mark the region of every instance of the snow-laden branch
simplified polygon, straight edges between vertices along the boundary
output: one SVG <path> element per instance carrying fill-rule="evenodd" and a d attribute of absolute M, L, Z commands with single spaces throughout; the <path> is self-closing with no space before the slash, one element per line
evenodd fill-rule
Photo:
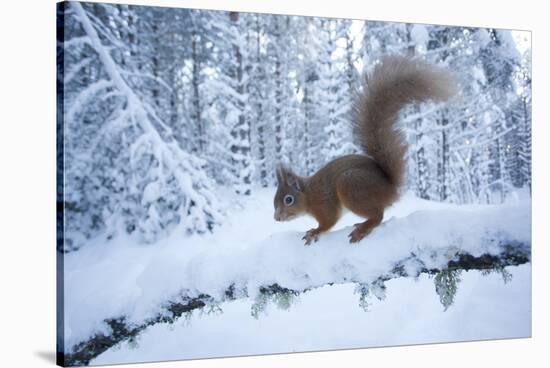
<path fill-rule="evenodd" d="M 207 249 L 192 256 L 172 256 L 172 261 L 162 261 L 162 275 L 158 274 L 158 267 L 142 266 L 144 270 L 139 276 L 140 280 L 156 280 L 148 283 L 141 283 L 135 300 L 125 300 L 136 307 L 118 309 L 128 311 L 123 315 L 112 315 L 103 320 L 112 332 L 108 334 L 99 332 L 86 340 L 74 345 L 65 357 L 67 364 L 85 364 L 115 344 L 135 336 L 148 327 L 157 323 L 171 323 L 188 311 L 242 298 L 251 298 L 257 301 L 282 295 L 295 295 L 328 285 L 348 283 L 355 283 L 363 298 L 370 290 L 375 296 L 388 280 L 400 277 L 416 277 L 423 273 L 436 274 L 436 281 L 452 279 L 456 270 L 502 270 L 507 266 L 519 265 L 530 261 L 530 204 L 519 204 L 463 209 L 420 211 L 400 219 L 389 219 L 358 244 L 349 244 L 347 238 L 350 228 L 325 234 L 317 243 L 304 247 L 300 233 L 292 232 L 274 234 L 258 244 L 241 250 Z M 442 300 L 453 297 L 439 286 L 437 291 Z M 149 297 L 150 293 L 162 287 L 166 299 L 162 300 L 160 295 Z M 149 311 L 157 311 L 153 314 L 143 314 L 144 306 Z"/>
<path fill-rule="evenodd" d="M 465 150 L 482 146 L 484 146 L 492 142 L 493 142 L 511 132 L 515 128 L 509 128 L 493 136 L 488 139 L 478 142 L 474 142 L 470 144 L 463 145 L 453 148 L 456 150 Z"/>
<path fill-rule="evenodd" d="M 94 98 L 97 94 L 106 89 L 112 87 L 112 82 L 102 79 L 89 85 L 85 88 L 75 97 L 71 106 L 66 112 L 65 119 L 69 122 L 73 122 L 77 114 L 80 113 L 87 107 L 90 100 Z"/>
<path fill-rule="evenodd" d="M 126 100 L 129 119 L 142 129 L 143 135 L 139 142 L 149 141 L 159 162 L 174 178 L 179 188 L 185 197 L 179 209 L 182 217 L 181 223 L 188 224 L 189 228 L 203 233 L 214 223 L 219 222 L 221 211 L 215 206 L 218 201 L 214 200 L 210 185 L 211 180 L 200 170 L 204 164 L 200 159 L 192 156 L 181 150 L 172 135 L 171 129 L 162 122 L 148 105 L 135 93 L 122 76 L 123 72 L 117 65 L 101 41 L 95 28 L 86 12 L 78 2 L 72 2 L 71 5 L 87 36 L 89 43 L 98 55 L 110 81 L 100 81 L 85 90 L 87 96 L 97 92 L 97 89 L 112 86 L 117 89 Z M 72 117 L 82 104 L 75 104 L 68 113 L 68 117 Z M 162 126 L 165 133 L 162 137 L 155 125 Z M 91 87 L 92 91 L 88 92 Z"/>
<path fill-rule="evenodd" d="M 92 13 L 86 13 L 86 19 L 92 23 L 93 23 L 94 29 L 96 29 L 116 48 L 124 48 L 125 46 L 122 41 L 117 38 L 112 34 L 110 29 L 104 25 L 102 21 L 96 16 Z M 77 12 L 77 18 L 80 22 L 84 21 L 78 17 L 79 13 Z"/>
<path fill-rule="evenodd" d="M 69 40 L 64 41 L 62 46 L 66 49 L 73 47 L 78 48 L 89 44 L 89 39 L 86 35 L 81 37 L 74 37 Z"/>
<path fill-rule="evenodd" d="M 131 77 L 140 77 L 149 79 L 157 83 L 163 87 L 169 92 L 172 93 L 174 92 L 173 88 L 160 78 L 153 75 L 149 73 L 139 72 L 135 72 L 121 71 L 122 73 Z"/>
<path fill-rule="evenodd" d="M 81 60 L 72 66 L 66 73 L 64 77 L 64 84 L 66 85 L 70 83 L 75 76 L 76 76 L 80 73 L 81 69 L 87 66 L 92 62 L 93 58 L 89 57 L 88 57 Z"/>

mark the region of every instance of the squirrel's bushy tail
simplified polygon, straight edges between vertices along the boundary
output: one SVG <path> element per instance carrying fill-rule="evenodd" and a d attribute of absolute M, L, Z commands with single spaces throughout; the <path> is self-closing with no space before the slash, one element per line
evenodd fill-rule
<path fill-rule="evenodd" d="M 388 56 L 383 59 L 365 79 L 362 93 L 358 96 L 354 108 L 355 115 L 353 120 L 354 134 L 364 152 L 375 160 L 388 177 L 391 182 L 397 186 L 402 184 L 405 171 L 405 156 L 407 147 L 404 138 L 403 133 L 395 128 L 395 122 L 402 107 L 411 102 L 434 101 L 444 101 L 456 93 L 457 87 L 451 75 L 444 70 L 422 61 L 409 59 L 399 56 Z"/>

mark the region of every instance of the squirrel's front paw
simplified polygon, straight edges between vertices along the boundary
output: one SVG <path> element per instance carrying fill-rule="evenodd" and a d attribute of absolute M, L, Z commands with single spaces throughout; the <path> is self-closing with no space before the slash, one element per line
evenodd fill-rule
<path fill-rule="evenodd" d="M 310 245 L 312 241 L 315 242 L 317 242 L 319 237 L 320 232 L 316 229 L 310 229 L 312 230 L 308 230 L 302 239 L 303 240 L 305 240 L 305 245 Z"/>

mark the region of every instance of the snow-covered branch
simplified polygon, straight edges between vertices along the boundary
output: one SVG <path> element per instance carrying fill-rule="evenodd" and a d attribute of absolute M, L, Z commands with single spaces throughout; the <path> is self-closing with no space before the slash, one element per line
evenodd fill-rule
<path fill-rule="evenodd" d="M 250 298 L 254 300 L 275 299 L 282 295 L 297 295 L 326 285 L 356 283 L 362 303 L 367 293 L 377 294 L 388 280 L 401 277 L 417 277 L 423 273 L 435 275 L 436 288 L 443 302 L 450 295 L 436 282 L 452 278 L 453 272 L 462 270 L 503 271 L 505 267 L 530 262 L 530 207 L 527 203 L 482 208 L 478 210 L 466 209 L 419 211 L 404 218 L 388 220 L 358 245 L 350 245 L 347 241 L 348 228 L 326 234 L 314 245 L 306 247 L 302 244 L 300 233 L 281 233 L 273 235 L 253 247 L 230 253 L 219 249 L 215 252 L 211 249 L 191 257 L 178 259 L 172 264 L 162 262 L 163 275 L 178 275 L 176 279 L 156 280 L 155 289 L 162 283 L 164 291 L 172 295 L 166 299 L 149 300 L 143 297 L 147 292 L 147 285 L 142 285 L 140 302 L 150 306 L 157 305 L 156 313 L 146 317 L 136 311 L 103 319 L 111 330 L 110 334 L 98 333 L 79 343 L 65 356 L 67 364 L 84 364 L 113 345 L 137 335 L 149 326 L 159 323 L 172 323 L 188 311 L 243 298 Z M 148 279 L 148 275 L 141 275 L 139 279 Z M 158 272 L 151 268 L 150 272 Z"/>
<path fill-rule="evenodd" d="M 98 334 L 76 346 L 72 352 L 64 356 L 64 365 L 87 365 L 91 360 L 110 348 L 124 341 L 134 338 L 147 328 L 158 323 L 173 323 L 185 314 L 218 303 L 210 296 L 205 294 L 192 298 L 185 298 L 180 301 L 167 303 L 164 310 L 154 318 L 137 325 L 128 323 L 124 317 L 109 319 L 104 321 L 110 328 L 112 332 L 110 335 Z M 425 273 L 436 275 L 436 280 L 447 278 L 459 271 L 479 270 L 485 272 L 494 271 L 502 273 L 506 283 L 509 276 L 504 269 L 505 267 L 521 265 L 530 261 L 529 253 L 520 247 L 508 246 L 506 251 L 497 256 L 487 254 L 477 257 L 467 254 L 459 254 L 443 268 L 420 268 L 415 276 Z M 370 284 L 357 283 L 356 291 L 360 294 L 359 303 L 365 303 L 364 299 L 371 293 L 376 296 L 379 291 L 385 289 L 384 282 L 399 277 L 411 277 L 406 272 L 404 265 L 419 261 L 414 255 L 402 264 L 397 266 L 389 273 L 382 276 Z M 309 291 L 311 289 L 297 290 L 289 289 L 276 284 L 259 287 L 257 298 L 260 304 L 264 300 L 275 300 L 280 297 L 295 296 Z M 236 294 L 232 284 L 227 288 L 225 302 L 248 297 L 246 294 Z M 445 292 L 437 289 L 440 284 L 436 284 L 436 290 L 444 304 Z M 255 315 L 253 310 L 250 314 Z"/>

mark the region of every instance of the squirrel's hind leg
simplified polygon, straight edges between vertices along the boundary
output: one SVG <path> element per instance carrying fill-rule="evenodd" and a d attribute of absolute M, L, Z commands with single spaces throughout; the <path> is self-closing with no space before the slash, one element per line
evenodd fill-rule
<path fill-rule="evenodd" d="M 379 210 L 373 210 L 364 216 L 369 218 L 364 222 L 355 224 L 354 229 L 349 235 L 350 239 L 350 243 L 354 243 L 358 242 L 371 232 L 372 230 L 382 222 L 383 216 L 383 211 Z"/>
<path fill-rule="evenodd" d="M 375 172 L 364 170 L 355 169 L 348 171 L 340 177 L 337 183 L 337 192 L 341 203 L 346 208 L 355 214 L 368 220 L 364 222 L 355 224 L 355 228 L 349 235 L 351 244 L 360 241 L 382 222 L 384 209 L 393 199 L 393 193 L 391 184 L 387 182 L 387 179 Z"/>

